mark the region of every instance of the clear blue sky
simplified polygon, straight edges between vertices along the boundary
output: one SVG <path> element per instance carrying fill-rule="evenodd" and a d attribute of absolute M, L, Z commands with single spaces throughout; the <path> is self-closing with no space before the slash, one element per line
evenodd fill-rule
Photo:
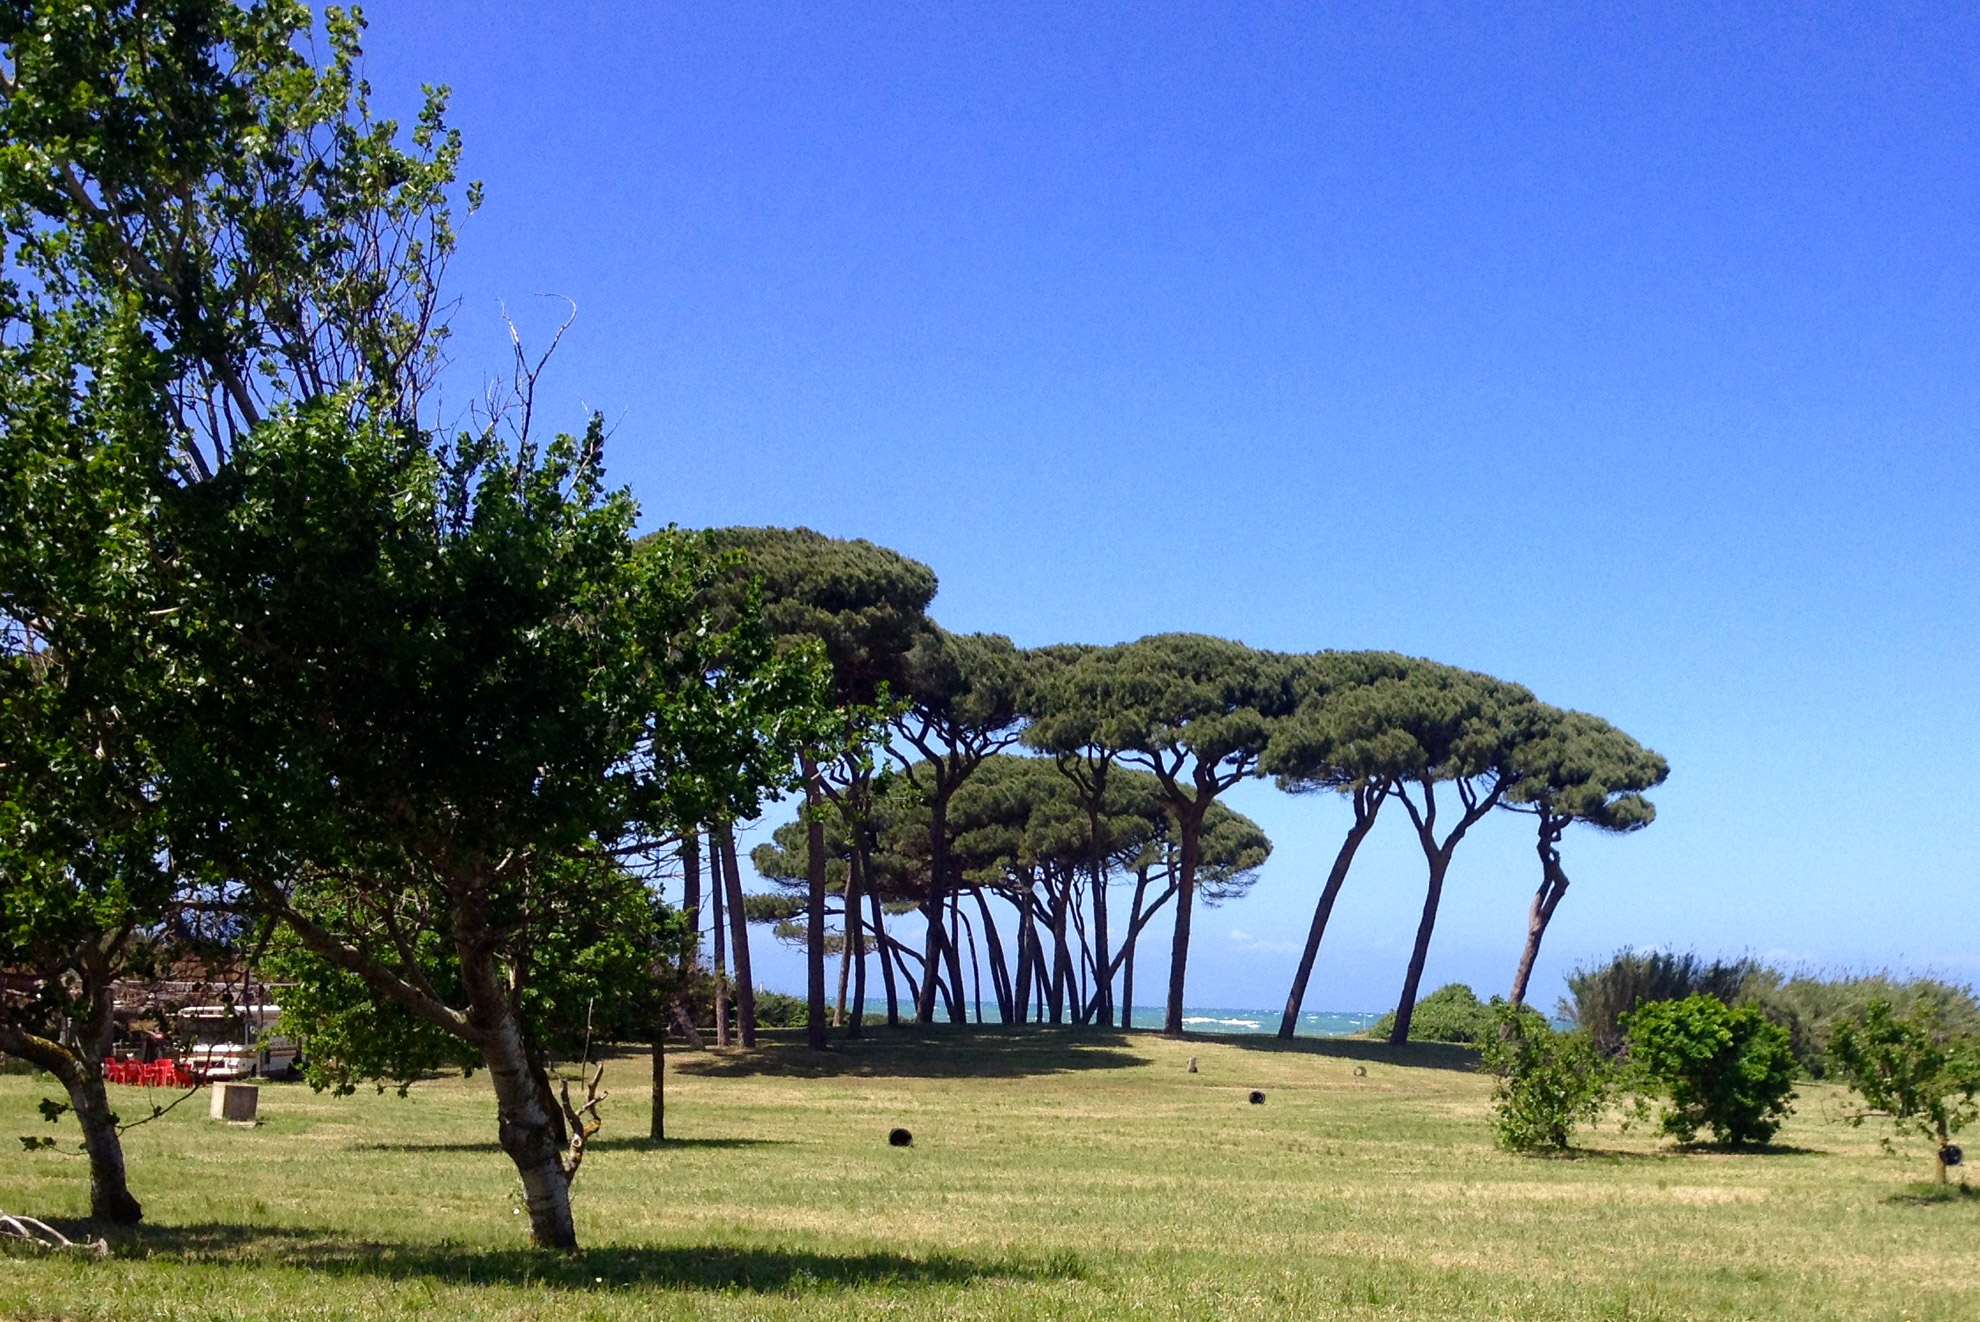
<path fill-rule="evenodd" d="M 1979 732 L 1976 491 L 1980 476 L 1980 10 L 1938 7 L 1114 5 L 536 5 L 372 3 L 371 75 L 388 102 L 419 80 L 446 82 L 489 204 L 464 227 L 457 391 L 500 361 L 499 299 L 539 334 L 556 319 L 534 294 L 567 294 L 582 310 L 546 391 L 573 426 L 593 407 L 617 421 L 613 463 L 654 524 L 800 524 L 898 547 L 941 574 L 935 614 L 952 629 L 1005 631 L 1022 645 L 1199 629 L 1274 648 L 1387 647 L 1493 672 L 1620 723 L 1673 763 L 1652 829 L 1621 841 L 1569 837 L 1572 889 L 1551 931 L 1535 994 L 1550 1001 L 1565 967 L 1633 942 L 1829 965 L 1899 965 L 1980 978 L 1972 777 Z M 1189 1000 L 1198 1005 L 1275 1005 L 1345 813 L 1252 786 L 1237 797 L 1279 845 L 1253 897 L 1199 918 Z M 1341 901 L 1309 1005 L 1359 1009 L 1393 1002 L 1420 902 L 1422 865 L 1400 817 L 1380 828 Z M 1536 869 L 1522 818 L 1483 827 L 1455 863 L 1426 986 L 1461 977 L 1490 992 L 1509 981 Z M 765 954 L 771 984 L 798 985 L 797 961 Z"/>

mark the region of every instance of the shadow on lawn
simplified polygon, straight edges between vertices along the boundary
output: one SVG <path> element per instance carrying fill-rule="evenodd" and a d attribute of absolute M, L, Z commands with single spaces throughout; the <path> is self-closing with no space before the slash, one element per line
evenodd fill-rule
<path fill-rule="evenodd" d="M 1393 1047 L 1383 1041 L 1360 1038 L 1298 1038 L 1288 1041 L 1265 1035 L 1222 1034 L 1201 1035 L 1203 1039 L 1252 1051 L 1318 1055 L 1361 1062 L 1475 1073 L 1479 1066 L 1479 1051 L 1476 1047 L 1426 1042 L 1411 1042 L 1401 1047 Z"/>
<path fill-rule="evenodd" d="M 829 1052 L 811 1052 L 796 1033 L 762 1034 L 757 1049 L 726 1048 L 716 1052 L 679 1052 L 668 1055 L 669 1067 L 682 1074 L 709 1077 L 774 1076 L 806 1078 L 829 1077 L 1005 1078 L 1131 1067 L 1147 1063 L 1146 1058 L 1129 1050 L 1133 1037 L 1115 1030 L 993 1025 L 888 1027 L 869 1024 L 863 1037 L 852 1039 L 835 1034 Z"/>
<path fill-rule="evenodd" d="M 621 1150 L 662 1151 L 684 1149 L 733 1149 L 790 1144 L 790 1140 L 743 1138 L 672 1138 L 659 1142 L 643 1137 L 595 1138 L 587 1146 L 588 1150 Z M 491 1141 L 412 1141 L 353 1144 L 350 1150 L 389 1153 L 468 1153 L 499 1154 L 503 1151 L 497 1142 Z"/>
<path fill-rule="evenodd" d="M 575 1290 L 634 1288 L 777 1291 L 854 1286 L 934 1286 L 963 1284 L 980 1279 L 1033 1280 L 1079 1278 L 1085 1270 L 1077 1258 L 1065 1253 L 1043 1261 L 1018 1257 L 984 1260 L 942 1252 L 920 1258 L 891 1252 L 843 1253 L 733 1246 L 597 1247 L 566 1254 L 532 1249 L 473 1249 L 451 1244 L 395 1244 L 350 1240 L 303 1229 L 209 1223 L 150 1227 L 110 1236 L 116 1256 L 252 1267 L 276 1265 L 335 1275 L 424 1280 L 453 1285 L 531 1286 Z"/>

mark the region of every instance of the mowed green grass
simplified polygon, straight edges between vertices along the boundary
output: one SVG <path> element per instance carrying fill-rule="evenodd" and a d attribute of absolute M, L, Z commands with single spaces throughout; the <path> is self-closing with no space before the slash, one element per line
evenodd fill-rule
<path fill-rule="evenodd" d="M 630 1055 L 608 1067 L 607 1127 L 575 1186 L 582 1252 L 570 1257 L 528 1250 L 512 1170 L 496 1147 L 485 1081 L 440 1078 L 396 1094 L 330 1098 L 293 1084 L 264 1088 L 259 1128 L 230 1127 L 205 1118 L 202 1099 L 128 1137 L 131 1171 L 148 1223 L 103 1259 L 0 1250 L 0 1315 L 33 1319 L 432 1318 L 1873 1318 L 1980 1319 L 1980 1200 L 1917 1198 L 1930 1159 L 1922 1142 L 1884 1153 L 1874 1131 L 1843 1126 L 1839 1091 L 1809 1084 L 1776 1152 L 1678 1152 L 1646 1133 L 1602 1126 L 1572 1159 L 1525 1159 L 1494 1150 L 1488 1125 L 1489 1086 L 1459 1050 L 1415 1049 L 1398 1059 L 1374 1045 L 1168 1041 L 1142 1033 L 885 1032 L 818 1061 L 788 1041 L 758 1051 L 675 1055 L 665 1146 L 647 1145 L 646 1060 Z M 0 1209 L 72 1220 L 87 1206 L 80 1160 L 21 1150 L 13 1135 L 49 1132 L 33 1109 L 48 1083 L 0 1077 Z M 893 1125 L 914 1131 L 912 1149 L 886 1145 Z"/>

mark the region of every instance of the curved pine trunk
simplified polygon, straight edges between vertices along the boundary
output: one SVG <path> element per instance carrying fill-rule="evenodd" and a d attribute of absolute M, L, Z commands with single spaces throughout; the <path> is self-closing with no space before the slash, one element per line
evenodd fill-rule
<path fill-rule="evenodd" d="M 1440 903 L 1442 889 L 1449 862 L 1448 856 L 1432 857 L 1426 896 L 1404 986 L 1395 1013 L 1395 1022 L 1389 1040 L 1391 1047 L 1406 1043 Z"/>
<path fill-rule="evenodd" d="M 825 961 L 825 904 L 827 883 L 824 826 L 821 814 L 822 801 L 816 765 L 807 757 L 803 763 L 807 812 L 807 912 L 806 935 L 807 1002 L 807 1044 L 814 1051 L 829 1050 Z"/>
<path fill-rule="evenodd" d="M 1374 825 L 1376 811 L 1360 813 L 1338 852 L 1319 900 L 1303 952 L 1290 989 L 1277 1035 L 1282 1040 L 1293 1039 L 1319 949 L 1335 903 L 1360 845 Z"/>

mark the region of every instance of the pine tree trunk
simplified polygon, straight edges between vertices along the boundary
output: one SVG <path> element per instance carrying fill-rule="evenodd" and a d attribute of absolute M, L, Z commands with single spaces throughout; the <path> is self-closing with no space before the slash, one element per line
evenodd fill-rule
<path fill-rule="evenodd" d="M 807 972 L 807 1043 L 813 1051 L 829 1050 L 825 962 L 825 906 L 827 879 L 825 834 L 817 768 L 807 757 L 803 763 L 806 804 L 807 872 L 806 966 Z"/>
<path fill-rule="evenodd" d="M 1389 1042 L 1391 1046 L 1400 1046 L 1406 1043 L 1440 903 L 1441 893 L 1450 858 L 1449 853 L 1439 852 L 1431 856 L 1426 896 L 1413 949 Z"/>
<path fill-rule="evenodd" d="M 857 851 L 849 861 L 847 882 L 842 897 L 843 923 L 842 949 L 836 1002 L 833 1015 L 833 1027 L 843 1027 L 845 1023 L 859 926 L 859 891 L 861 879 Z"/>
<path fill-rule="evenodd" d="M 656 1027 L 651 1056 L 651 1084 L 650 1093 L 651 1111 L 649 1136 L 653 1142 L 665 1142 L 665 1038 L 666 1030 L 664 1024 Z"/>
<path fill-rule="evenodd" d="M 730 1043 L 728 1012 L 729 991 L 727 977 L 726 946 L 727 938 L 725 909 L 726 883 L 717 875 L 709 893 L 713 932 L 713 971 L 715 987 L 714 1008 L 715 1045 L 726 1048 Z M 716 853 L 717 873 L 722 869 L 719 849 Z"/>
<path fill-rule="evenodd" d="M 735 983 L 738 1028 L 742 1045 L 748 1049 L 756 1046 L 757 1024 L 752 965 L 748 931 L 748 918 L 744 902 L 733 824 L 724 825 L 719 846 L 722 883 L 725 888 Z"/>
<path fill-rule="evenodd" d="M 1508 999 L 1515 1006 L 1523 1004 L 1541 943 L 1554 911 L 1568 888 L 1568 880 L 1561 866 L 1557 844 L 1566 822 L 1555 828 L 1552 817 L 1542 814 L 1537 848 L 1542 864 L 1542 880 L 1529 911 L 1528 933 Z"/>
<path fill-rule="evenodd" d="M 1338 852 L 1318 903 L 1303 952 L 1290 989 L 1277 1035 L 1282 1041 L 1293 1039 L 1319 949 L 1335 903 L 1360 845 L 1375 824 L 1376 810 L 1360 811 L 1358 802 L 1356 819 Z"/>
<path fill-rule="evenodd" d="M 1196 874 L 1200 853 L 1201 813 L 1181 821 L 1181 867 L 1177 886 L 1175 924 L 1164 1031 L 1168 1036 L 1181 1036 L 1183 1032 L 1184 991 Z"/>
<path fill-rule="evenodd" d="M 889 1026 L 898 1026 L 900 1021 L 897 988 L 889 950 L 889 943 L 885 928 L 883 907 L 877 889 L 869 888 L 869 902 L 876 950 L 880 957 L 880 965 L 886 1000 Z"/>

